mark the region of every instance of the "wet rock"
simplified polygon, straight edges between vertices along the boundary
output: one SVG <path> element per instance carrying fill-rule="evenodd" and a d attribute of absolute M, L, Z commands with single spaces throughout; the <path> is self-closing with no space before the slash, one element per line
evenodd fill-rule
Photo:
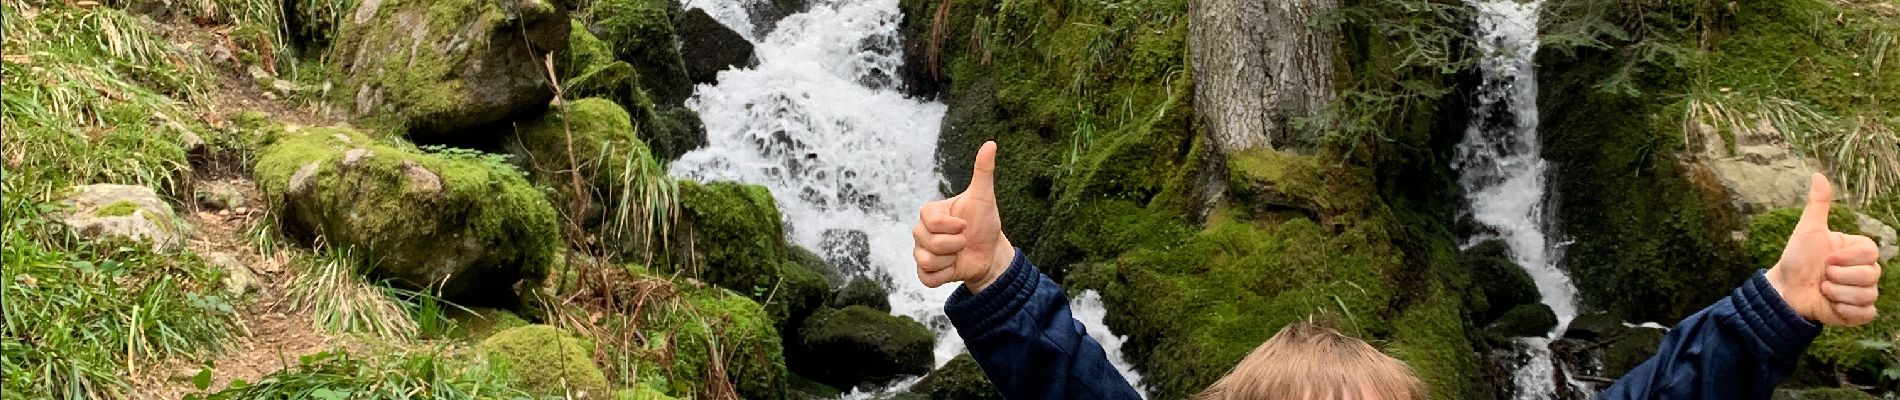
<path fill-rule="evenodd" d="M 685 12 L 677 23 L 685 69 L 692 82 L 698 84 L 716 83 L 718 72 L 734 68 L 749 68 L 758 64 L 754 54 L 754 45 L 738 33 L 725 26 L 701 9 L 695 8 Z"/>
<path fill-rule="evenodd" d="M 1534 303 L 1516 306 L 1485 328 L 1486 333 L 1502 337 L 1542 337 L 1555 328 L 1558 322 L 1556 316 L 1549 306 L 1539 303 Z"/>
<path fill-rule="evenodd" d="M 255 173 L 258 184 L 282 218 L 279 226 L 294 238 L 316 240 L 376 258 L 371 273 L 414 289 L 438 289 L 443 297 L 484 304 L 505 303 L 517 298 L 512 288 L 518 280 L 543 278 L 560 243 L 554 208 L 545 196 L 514 169 L 477 158 L 420 153 L 406 146 L 386 145 L 347 128 L 316 128 L 287 134 L 259 152 Z M 357 149 L 365 150 L 355 165 L 345 165 L 346 154 Z"/>
<path fill-rule="evenodd" d="M 343 87 L 354 99 L 354 115 L 361 118 L 378 118 L 404 127 L 415 137 L 441 141 L 474 139 L 456 136 L 490 130 L 468 129 L 483 126 L 516 114 L 544 109 L 554 92 L 547 82 L 546 57 L 552 57 L 556 70 L 566 65 L 571 25 L 565 8 L 547 0 L 451 0 L 431 2 L 365 1 L 342 26 L 331 56 L 346 79 Z"/>
<path fill-rule="evenodd" d="M 94 240 L 124 240 L 145 244 L 158 251 L 171 251 L 182 247 L 188 225 L 175 212 L 154 190 L 141 186 L 106 184 L 94 184 L 74 187 L 62 203 L 72 209 L 60 215 L 59 220 L 81 235 Z"/>
<path fill-rule="evenodd" d="M 863 306 L 854 306 L 841 309 L 824 309 L 813 315 L 799 330 L 799 341 L 788 358 L 788 366 L 795 372 L 824 384 L 841 388 L 856 387 L 861 384 L 887 382 L 898 377 L 920 375 L 930 372 L 934 359 L 935 336 L 926 326 L 907 317 L 898 317 Z"/>
<path fill-rule="evenodd" d="M 1481 325 L 1487 325 L 1519 306 L 1538 303 L 1540 296 L 1533 279 L 1511 257 L 1508 245 L 1500 240 L 1489 240 L 1464 250 L 1461 256 L 1462 264 L 1473 273 L 1472 281 L 1483 283 L 1476 286 L 1479 297 L 1472 302 L 1483 301 L 1483 306 L 1473 312 L 1473 319 Z"/>
<path fill-rule="evenodd" d="M 995 389 L 979 365 L 969 354 L 965 353 L 954 358 L 918 382 L 904 398 L 920 400 L 987 400 L 1004 398 Z"/>
<path fill-rule="evenodd" d="M 761 40 L 775 30 L 779 22 L 787 16 L 804 12 L 809 10 L 811 5 L 809 0 L 768 0 L 747 2 L 744 7 L 749 19 L 754 26 L 752 36 Z"/>
<path fill-rule="evenodd" d="M 1655 327 L 1627 324 L 1616 317 L 1605 313 L 1592 313 L 1579 316 L 1572 320 L 1559 343 L 1558 359 L 1569 360 L 1567 364 L 1588 367 L 1579 369 L 1579 375 L 1612 379 L 1621 376 L 1653 355 L 1666 330 Z"/>

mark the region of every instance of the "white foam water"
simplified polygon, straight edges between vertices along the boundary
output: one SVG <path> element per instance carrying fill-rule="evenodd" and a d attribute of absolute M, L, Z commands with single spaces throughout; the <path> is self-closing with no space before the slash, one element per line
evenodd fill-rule
<path fill-rule="evenodd" d="M 956 285 L 928 289 L 916 279 L 910 232 L 922 204 L 943 197 L 939 189 L 947 184 L 934 160 L 940 123 L 947 109 L 942 103 L 904 97 L 893 83 L 902 60 L 898 0 L 816 0 L 809 11 L 784 17 L 764 38 L 753 38 L 745 8 L 767 0 L 690 0 L 685 6 L 701 8 L 754 43 L 758 66 L 719 72 L 717 85 L 700 85 L 685 105 L 700 114 L 708 132 L 708 146 L 689 152 L 671 165 L 671 174 L 702 181 L 735 180 L 768 187 L 780 207 L 790 242 L 824 254 L 846 274 L 874 280 L 889 288 L 893 314 L 920 320 L 937 333 L 936 364 L 941 365 L 965 350 L 962 342 L 943 313 L 942 305 Z M 1105 312 L 1098 296 L 1078 298 L 1074 309 L 1089 331 L 1106 347 L 1118 369 L 1137 383 L 1140 377 L 1119 357 L 1121 340 L 1100 323 Z M 878 398 L 901 392 L 917 379 L 902 379 L 888 386 L 855 391 L 849 398 Z"/>
<path fill-rule="evenodd" d="M 1538 46 L 1537 29 L 1540 1 L 1494 0 L 1469 0 L 1477 12 L 1478 45 L 1484 57 L 1479 64 L 1483 77 L 1471 123 L 1454 159 L 1454 167 L 1461 172 L 1459 182 L 1465 189 L 1472 219 L 1492 229 L 1494 234 L 1474 235 L 1466 245 L 1497 238 L 1506 242 L 1514 262 L 1526 270 L 1541 294 L 1541 301 L 1557 315 L 1558 325 L 1544 337 L 1517 338 L 1518 355 L 1513 378 L 1516 400 L 1552 399 L 1560 393 L 1559 384 L 1581 389 L 1581 384 L 1567 379 L 1560 383 L 1549 345 L 1577 314 L 1576 288 L 1558 265 L 1560 247 L 1552 242 L 1547 211 L 1547 162 L 1539 154 L 1537 90 L 1533 59 Z"/>

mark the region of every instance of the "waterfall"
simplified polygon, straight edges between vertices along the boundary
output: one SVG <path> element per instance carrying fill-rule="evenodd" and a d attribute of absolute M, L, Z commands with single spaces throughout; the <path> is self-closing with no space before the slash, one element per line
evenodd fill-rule
<path fill-rule="evenodd" d="M 720 71 L 717 85 L 699 85 L 685 105 L 699 113 L 708 131 L 708 145 L 685 154 L 670 166 L 672 175 L 704 181 L 736 180 L 768 187 L 780 207 L 789 241 L 819 253 L 846 275 L 872 279 L 889 289 L 893 314 L 918 319 L 937 333 L 936 362 L 939 366 L 965 350 L 942 308 L 954 285 L 928 289 L 916 279 L 910 230 L 923 203 L 941 198 L 940 188 L 948 185 L 934 159 L 940 123 L 948 108 L 941 103 L 905 97 L 895 86 L 902 55 L 898 0 L 815 0 L 809 11 L 784 17 L 770 33 L 755 38 L 745 8 L 771 0 L 689 0 L 684 6 L 702 9 L 755 44 L 757 67 Z M 1106 348 L 1116 366 L 1135 383 L 1140 379 L 1119 356 L 1119 339 L 1102 326 L 1100 299 L 1083 296 L 1074 301 L 1075 314 Z M 872 397 L 905 390 L 915 378 L 851 396 Z"/>
<path fill-rule="evenodd" d="M 1557 315 L 1558 325 L 1546 337 L 1519 338 L 1513 382 L 1518 400 L 1553 399 L 1564 389 L 1581 388 L 1575 381 L 1560 382 L 1549 345 L 1577 314 L 1576 289 L 1557 264 L 1559 248 L 1552 243 L 1547 206 L 1547 163 L 1539 155 L 1537 92 L 1533 58 L 1538 46 L 1537 27 L 1540 1 L 1494 0 L 1469 0 L 1477 11 L 1477 43 L 1484 57 L 1479 63 L 1483 77 L 1470 126 L 1456 153 L 1453 166 L 1460 171 L 1459 181 L 1465 190 L 1472 218 L 1492 231 L 1468 238 L 1467 246 L 1484 240 L 1501 239 L 1507 244 L 1514 262 L 1526 270 L 1541 294 L 1541 301 Z"/>

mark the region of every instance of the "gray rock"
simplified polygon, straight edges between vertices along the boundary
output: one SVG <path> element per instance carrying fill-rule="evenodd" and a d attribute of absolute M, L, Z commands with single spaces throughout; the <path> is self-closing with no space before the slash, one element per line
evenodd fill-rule
<path fill-rule="evenodd" d="M 255 290 L 258 284 L 258 279 L 255 273 L 246 265 L 227 253 L 214 251 L 204 255 L 203 258 L 206 264 L 217 267 L 224 271 L 225 275 L 222 281 L 225 294 L 234 297 L 241 296 Z"/>
<path fill-rule="evenodd" d="M 188 226 L 156 192 L 149 188 L 140 186 L 109 184 L 94 184 L 74 187 L 63 203 L 72 209 L 59 219 L 83 236 L 97 240 L 127 240 L 147 244 L 157 251 L 171 251 L 182 247 Z"/>
<path fill-rule="evenodd" d="M 1865 214 L 1855 213 L 1857 229 L 1863 234 L 1875 240 L 1879 245 L 1880 260 L 1883 262 L 1890 261 L 1900 254 L 1900 232 L 1896 232 L 1895 228 L 1887 225 L 1879 220 Z"/>
<path fill-rule="evenodd" d="M 197 182 L 194 192 L 194 196 L 200 207 L 212 210 L 228 210 L 246 206 L 246 200 L 239 186 L 227 181 L 214 180 Z"/>
<path fill-rule="evenodd" d="M 1797 207 L 1803 204 L 1808 189 L 1809 175 L 1818 170 L 1818 164 L 1795 153 L 1790 145 L 1781 140 L 1774 127 L 1764 125 L 1760 129 L 1735 133 L 1735 145 L 1731 151 L 1728 141 L 1711 126 L 1701 125 L 1693 136 L 1701 140 L 1692 141 L 1687 150 L 1688 159 L 1705 167 L 1728 194 L 1737 209 L 1749 214 L 1785 207 Z"/>

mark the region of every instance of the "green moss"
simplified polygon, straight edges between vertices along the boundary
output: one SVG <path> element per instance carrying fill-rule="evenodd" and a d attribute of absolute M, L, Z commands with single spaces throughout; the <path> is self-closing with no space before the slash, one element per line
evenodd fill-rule
<path fill-rule="evenodd" d="M 494 40 L 525 40 L 519 26 L 557 17 L 565 19 L 564 13 L 537 0 L 506 2 L 479 0 L 420 1 L 412 0 L 383 1 L 367 24 L 344 23 L 329 56 L 348 79 L 337 92 L 347 102 L 370 101 L 374 104 L 355 104 L 355 115 L 400 131 L 441 133 L 454 128 L 489 122 L 519 110 L 507 109 L 469 110 L 481 92 L 500 89 L 469 86 L 513 82 L 468 82 L 465 74 L 485 68 L 512 68 L 516 65 L 481 65 L 488 49 L 515 45 Z M 565 57 L 556 58 L 557 68 L 567 62 Z M 471 118 L 493 118 L 469 122 Z M 537 4 L 541 6 L 519 7 L 524 4 Z M 563 54 L 565 49 L 552 49 Z"/>
<path fill-rule="evenodd" d="M 132 215 L 140 210 L 139 205 L 130 201 L 120 201 L 101 207 L 96 211 L 96 215 L 104 217 L 115 217 Z"/>
<path fill-rule="evenodd" d="M 636 138 L 629 113 L 614 102 L 600 98 L 586 98 L 569 103 L 566 107 L 554 107 L 541 116 L 517 127 L 517 136 L 508 146 L 518 162 L 524 165 L 539 185 L 553 188 L 562 195 L 562 205 L 572 200 L 574 195 L 570 172 L 578 169 L 569 165 L 570 161 L 582 163 L 578 168 L 590 193 L 592 204 L 601 205 L 618 198 L 620 193 L 630 185 L 628 171 L 643 168 L 658 169 L 657 165 L 648 165 L 647 147 Z"/>
<path fill-rule="evenodd" d="M 682 232 L 692 258 L 684 268 L 686 272 L 707 282 L 760 298 L 777 283 L 780 266 L 788 257 L 779 211 L 769 191 L 761 186 L 730 182 L 701 183 L 682 181 L 679 187 Z"/>
<path fill-rule="evenodd" d="M 677 38 L 672 21 L 672 12 L 665 0 L 604 0 L 593 4 L 594 25 L 600 37 L 612 50 L 618 59 L 629 60 L 637 74 L 640 86 L 650 91 L 659 104 L 676 104 L 691 95 L 692 85 L 686 74 L 683 60 L 676 44 Z"/>
<path fill-rule="evenodd" d="M 614 400 L 676 400 L 676 398 L 668 395 L 659 390 L 645 384 L 641 384 L 629 389 L 622 389 L 614 393 Z"/>
<path fill-rule="evenodd" d="M 787 376 L 780 337 L 765 309 L 755 302 L 730 291 L 714 288 L 683 288 L 679 302 L 663 303 L 645 315 L 642 330 L 649 333 L 649 348 L 665 351 L 666 356 L 655 358 L 658 363 L 654 372 L 664 377 L 670 393 L 679 398 L 699 397 L 710 382 L 712 368 L 711 357 L 720 357 L 726 375 L 742 398 L 782 398 L 787 384 Z"/>
<path fill-rule="evenodd" d="M 571 22 L 569 52 L 569 60 L 561 75 L 566 94 L 571 97 L 607 96 L 619 99 L 631 95 L 635 73 L 631 64 L 615 59 L 614 54 L 609 46 L 586 29 L 585 25 L 577 20 Z"/>
<path fill-rule="evenodd" d="M 532 393 L 543 395 L 566 395 L 578 397 L 602 396 L 610 392 L 605 376 L 591 358 L 593 344 L 549 325 L 531 325 L 498 332 L 480 344 L 482 354 L 493 362 L 503 365 L 515 376 L 514 387 Z"/>
<path fill-rule="evenodd" d="M 851 306 L 861 306 L 888 313 L 891 309 L 887 291 L 872 279 L 864 278 L 855 278 L 839 290 L 828 304 L 835 308 L 843 308 Z"/>
<path fill-rule="evenodd" d="M 456 324 L 456 333 L 463 337 L 474 340 L 483 340 L 499 332 L 530 325 L 530 323 L 514 313 L 506 310 L 487 308 L 454 308 L 451 312 L 451 317 Z"/>
<path fill-rule="evenodd" d="M 554 210 L 544 195 L 509 165 L 469 154 L 423 154 L 404 143 L 379 141 L 348 128 L 302 128 L 284 134 L 259 153 L 253 174 L 275 210 L 283 214 L 282 229 L 307 240 L 321 236 L 327 244 L 347 248 L 378 262 L 375 267 L 398 281 L 418 288 L 440 284 L 443 295 L 453 297 L 461 293 L 511 293 L 512 277 L 535 279 L 543 277 L 559 243 Z M 312 168 L 300 193 L 292 184 L 301 169 Z M 471 266 L 458 276 L 445 276 L 458 262 Z M 350 151 L 363 150 L 355 166 L 344 165 Z"/>
<path fill-rule="evenodd" d="M 1003 399 L 979 365 L 968 353 L 959 355 L 925 377 L 912 387 L 910 393 L 916 395 L 919 400 L 970 400 Z"/>
<path fill-rule="evenodd" d="M 1749 216 L 1746 247 L 1754 265 L 1764 269 L 1771 267 L 1778 262 L 1789 237 L 1794 231 L 1794 227 L 1799 221 L 1804 210 L 1800 208 L 1781 208 Z M 1855 233 L 1855 211 L 1846 207 L 1837 205 L 1831 208 L 1828 220 L 1829 229 L 1845 232 Z"/>

